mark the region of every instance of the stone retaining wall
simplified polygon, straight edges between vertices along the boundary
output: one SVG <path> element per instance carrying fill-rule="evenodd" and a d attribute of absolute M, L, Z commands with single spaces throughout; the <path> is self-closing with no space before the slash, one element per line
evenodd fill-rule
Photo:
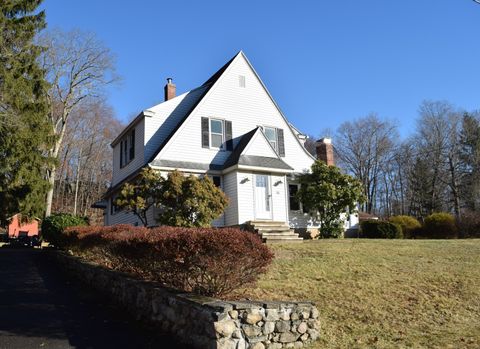
<path fill-rule="evenodd" d="M 312 302 L 296 302 L 224 301 L 177 291 L 162 287 L 158 284 L 134 279 L 125 274 L 109 270 L 68 255 L 54 251 L 54 256 L 62 267 L 86 284 L 111 297 L 113 301 L 123 306 L 135 319 L 156 325 L 162 332 L 174 335 L 179 341 L 197 348 L 239 349 L 300 348 L 317 339 L 319 335 L 318 311 Z"/>

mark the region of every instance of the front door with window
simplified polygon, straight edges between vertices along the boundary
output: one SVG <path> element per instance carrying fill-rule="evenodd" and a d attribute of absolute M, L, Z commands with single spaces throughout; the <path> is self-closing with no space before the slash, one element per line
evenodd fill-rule
<path fill-rule="evenodd" d="M 265 175 L 255 175 L 254 187 L 255 219 L 272 219 L 272 210 L 270 185 L 269 180 L 269 176 Z"/>

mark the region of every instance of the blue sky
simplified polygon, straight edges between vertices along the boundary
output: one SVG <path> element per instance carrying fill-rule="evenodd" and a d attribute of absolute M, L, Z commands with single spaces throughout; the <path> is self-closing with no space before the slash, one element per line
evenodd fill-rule
<path fill-rule="evenodd" d="M 175 1 L 141 0 L 134 2 L 123 0 L 113 1 L 85 0 L 79 1 L 45 0 L 42 7 L 46 9 L 48 26 L 67 30 L 75 28 L 94 32 L 116 55 L 118 72 L 123 78 L 121 85 L 108 87 L 107 94 L 118 118 L 125 122 L 135 114 L 163 100 L 163 88 L 166 77 L 173 77 L 179 94 L 198 86 L 242 48 L 288 119 L 304 132 L 318 136 L 327 128 L 334 130 L 343 122 L 374 112 L 397 121 L 404 136 L 413 130 L 419 104 L 425 99 L 446 100 L 467 110 L 480 109 L 480 7 L 471 0 L 355 0 L 237 1 Z"/>

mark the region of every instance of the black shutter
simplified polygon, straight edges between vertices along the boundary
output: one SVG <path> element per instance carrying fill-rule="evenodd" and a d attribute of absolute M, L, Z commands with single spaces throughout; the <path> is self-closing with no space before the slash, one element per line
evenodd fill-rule
<path fill-rule="evenodd" d="M 124 163 L 123 158 L 123 142 L 122 140 L 119 144 L 120 154 L 120 168 L 122 168 Z"/>
<path fill-rule="evenodd" d="M 205 148 L 209 148 L 209 119 L 205 117 L 202 117 L 201 120 L 201 125 L 202 147 Z"/>
<path fill-rule="evenodd" d="M 134 128 L 131 132 L 130 140 L 129 157 L 129 161 L 133 160 L 135 156 L 135 130 Z"/>
<path fill-rule="evenodd" d="M 226 150 L 228 151 L 232 151 L 233 149 L 232 130 L 232 122 L 230 121 L 225 121 L 225 132 L 226 146 Z"/>
<path fill-rule="evenodd" d="M 284 138 L 284 134 L 283 129 L 277 128 L 277 136 L 278 148 L 278 152 L 281 157 L 285 157 L 285 149 Z"/>

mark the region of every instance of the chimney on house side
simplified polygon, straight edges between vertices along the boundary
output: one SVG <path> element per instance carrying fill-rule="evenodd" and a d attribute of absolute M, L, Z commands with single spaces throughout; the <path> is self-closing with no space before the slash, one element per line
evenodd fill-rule
<path fill-rule="evenodd" d="M 167 101 L 175 97 L 176 95 L 176 85 L 172 83 L 172 78 L 167 78 L 167 83 L 164 88 L 165 101 Z"/>
<path fill-rule="evenodd" d="M 332 141 L 331 138 L 322 138 L 316 142 L 316 149 L 317 159 L 325 163 L 326 165 L 331 166 L 335 166 L 334 154 Z"/>

